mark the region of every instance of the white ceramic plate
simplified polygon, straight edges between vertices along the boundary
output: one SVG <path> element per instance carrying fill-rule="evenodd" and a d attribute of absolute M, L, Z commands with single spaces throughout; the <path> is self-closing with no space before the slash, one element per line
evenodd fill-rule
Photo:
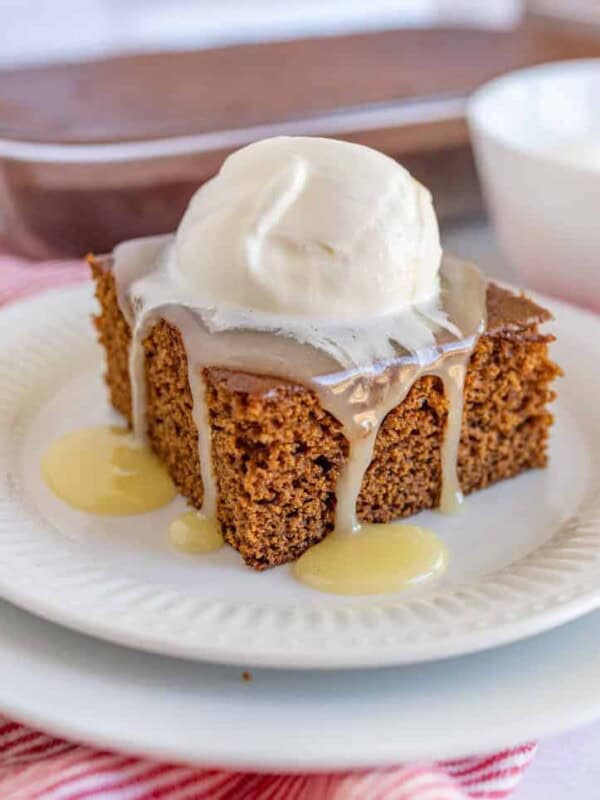
<path fill-rule="evenodd" d="M 530 473 L 472 496 L 462 516 L 447 518 L 435 513 L 421 514 L 419 521 L 438 532 L 448 544 L 452 564 L 440 584 L 396 596 L 349 598 L 323 595 L 294 582 L 287 567 L 260 574 L 247 569 L 233 550 L 225 549 L 207 557 L 190 557 L 168 551 L 166 532 L 168 521 L 184 506 L 181 498 L 162 510 L 138 517 L 98 518 L 68 509 L 47 490 L 39 476 L 39 457 L 48 443 L 61 432 L 83 425 L 105 422 L 110 416 L 100 376 L 103 364 L 87 319 L 93 306 L 89 286 L 55 292 L 15 306 L 0 314 L 0 595 L 49 619 L 110 640 L 153 651 L 246 666 L 347 667 L 408 663 L 474 651 L 522 638 L 560 624 L 600 605 L 600 422 L 596 401 L 600 393 L 600 319 L 563 305 L 543 300 L 555 310 L 560 338 L 554 353 L 567 372 L 561 383 L 549 470 Z"/>
<path fill-rule="evenodd" d="M 340 672 L 252 669 L 252 681 L 244 682 L 239 668 L 183 661 L 117 647 L 52 625 L 0 601 L 0 707 L 5 714 L 77 741 L 179 761 L 253 770 L 294 771 L 340 769 L 472 755 L 553 734 L 600 717 L 600 611 L 541 636 L 491 651 L 440 662 L 410 666 Z"/>

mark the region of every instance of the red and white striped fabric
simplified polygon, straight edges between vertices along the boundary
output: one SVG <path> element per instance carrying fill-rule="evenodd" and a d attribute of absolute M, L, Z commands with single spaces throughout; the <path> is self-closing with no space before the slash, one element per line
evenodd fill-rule
<path fill-rule="evenodd" d="M 31 262 L 0 254 L 0 305 L 10 301 L 20 299 L 44 290 L 83 279 L 87 274 L 87 265 L 82 261 L 60 262 L 56 261 L 42 262 Z"/>
<path fill-rule="evenodd" d="M 468 798 L 505 798 L 516 786 L 535 752 L 535 745 L 529 744 L 503 751 L 487 757 L 468 758 L 431 765 L 412 765 L 336 774 L 304 775 L 285 775 L 238 773 L 156 762 L 88 748 L 51 737 L 0 717 L 0 796 L 5 800 L 42 798 L 46 800 L 152 800 L 162 798 L 169 800 L 461 800 Z"/>
<path fill-rule="evenodd" d="M 535 744 L 526 744 L 489 755 L 430 764 L 402 765 L 366 771 L 315 775 L 257 775 L 163 763 L 94 749 L 52 737 L 0 716 L 0 799 L 5 800 L 152 800 L 364 800 L 465 800 L 471 798 L 494 800 L 507 797 L 515 788 L 535 753 Z M 57 262 L 33 263 L 0 254 L 0 305 L 49 288 L 81 280 L 87 274 L 83 262 Z"/>

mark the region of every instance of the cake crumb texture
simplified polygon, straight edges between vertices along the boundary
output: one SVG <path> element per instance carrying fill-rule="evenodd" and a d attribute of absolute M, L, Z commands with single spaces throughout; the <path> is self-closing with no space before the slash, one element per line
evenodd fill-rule
<path fill-rule="evenodd" d="M 212 452 L 218 492 L 218 515 L 225 540 L 240 552 L 246 563 L 259 570 L 294 560 L 333 529 L 336 482 L 349 449 L 339 422 L 321 407 L 317 397 L 304 387 L 276 379 L 220 369 L 204 369 L 212 433 Z M 547 439 L 552 417 L 547 404 L 555 397 L 550 385 L 561 370 L 549 359 L 548 346 L 553 337 L 540 332 L 538 326 L 551 316 L 530 300 L 490 284 L 488 292 L 488 325 L 473 354 L 467 373 L 458 468 L 462 489 L 466 494 L 547 463 Z M 377 438 L 374 457 L 366 473 L 357 504 L 358 518 L 368 522 L 386 522 L 438 505 L 441 486 L 441 449 L 448 408 L 440 378 L 426 376 L 417 381 L 402 404 L 388 413 Z M 201 507 L 203 493 L 185 350 L 178 330 L 162 319 L 154 325 L 144 343 L 147 396 L 147 424 L 150 443 L 167 467 L 179 491 L 196 507 Z M 113 276 L 105 263 L 93 257 L 90 261 L 101 311 L 95 319 L 100 341 L 106 352 L 106 381 L 113 406 L 131 423 L 131 392 L 128 370 L 129 328 L 118 307 Z"/>

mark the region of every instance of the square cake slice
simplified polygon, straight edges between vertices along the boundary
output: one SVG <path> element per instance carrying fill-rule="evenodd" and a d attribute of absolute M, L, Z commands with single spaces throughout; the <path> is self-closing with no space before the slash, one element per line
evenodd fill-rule
<path fill-rule="evenodd" d="M 212 457 L 218 492 L 217 513 L 225 540 L 240 553 L 248 565 L 260 570 L 296 559 L 333 529 L 336 482 L 349 449 L 339 422 L 321 407 L 317 397 L 305 387 L 266 376 L 211 368 L 204 370 L 210 419 Z M 551 314 L 527 298 L 490 283 L 487 293 L 487 327 L 470 359 L 466 380 L 457 472 L 465 495 L 528 469 L 546 466 L 548 433 L 553 419 L 547 405 L 555 397 L 550 385 L 561 370 L 549 359 L 548 344 L 554 338 L 538 328 Z M 386 522 L 438 506 L 441 486 L 441 450 L 448 408 L 440 379 L 429 375 L 415 382 L 406 399 L 388 414 L 378 434 L 373 458 L 364 478 L 357 506 L 359 520 L 370 522 Z M 145 339 L 146 414 L 149 442 L 166 465 L 179 491 L 196 507 L 202 506 L 203 490 L 186 355 L 179 330 L 164 320 L 159 320 Z M 94 320 L 107 358 L 106 380 L 113 406 L 131 423 L 131 389 L 128 368 L 130 329 L 119 308 L 110 257 L 89 258 L 101 311 Z"/>

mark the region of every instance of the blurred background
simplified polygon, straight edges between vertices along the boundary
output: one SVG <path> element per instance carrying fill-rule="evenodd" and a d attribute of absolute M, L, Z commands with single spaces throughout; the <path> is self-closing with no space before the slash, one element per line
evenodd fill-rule
<path fill-rule="evenodd" d="M 518 0 L 487 0 L 480 2 L 457 0 L 303 0 L 296 2 L 270 0 L 128 0 L 3 0 L 1 4 L 10 35 L 4 37 L 0 54 L 0 65 L 7 66 L 87 59 L 125 52 L 146 52 L 156 50 L 222 46 L 250 42 L 291 39 L 311 35 L 331 35 L 388 28 L 424 26 L 446 22 L 488 25 L 511 25 L 517 19 L 520 7 Z M 35 25 L 31 18 L 35 8 Z"/>
<path fill-rule="evenodd" d="M 330 135 L 372 145 L 403 162 L 433 193 L 447 248 L 485 262 L 493 273 L 501 260 L 489 230 L 465 114 L 467 97 L 482 83 L 511 70 L 545 62 L 600 56 L 600 3 L 594 0 L 305 0 L 298 2 L 263 0 L 0 0 L 0 234 L 4 250 L 32 258 L 67 257 L 108 250 L 121 239 L 173 230 L 193 191 L 216 171 L 228 151 L 255 139 L 278 134 Z"/>

